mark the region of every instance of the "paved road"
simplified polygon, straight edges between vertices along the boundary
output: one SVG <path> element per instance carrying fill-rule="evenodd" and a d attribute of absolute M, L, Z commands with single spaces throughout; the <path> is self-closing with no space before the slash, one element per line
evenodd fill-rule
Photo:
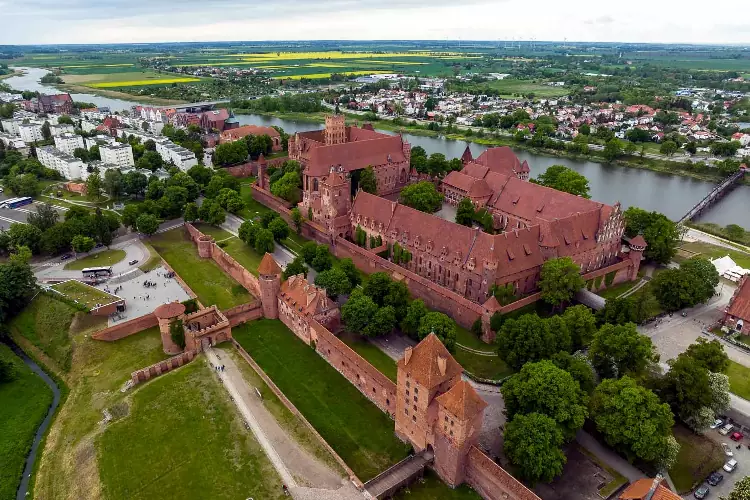
<path fill-rule="evenodd" d="M 108 248 L 124 250 L 126 254 L 125 258 L 112 266 L 114 277 L 131 272 L 148 260 L 150 256 L 149 252 L 139 240 L 135 239 L 128 239 L 118 243 L 114 243 Z M 54 279 L 80 279 L 82 275 L 80 270 L 64 270 L 65 265 L 75 261 L 72 259 L 62 261 L 57 257 L 35 265 L 33 269 L 36 277 L 39 281 Z M 106 250 L 106 247 L 101 247 L 88 253 L 79 255 L 78 258 L 82 259 Z M 130 266 L 129 261 L 138 260 L 136 264 Z"/>
<path fill-rule="evenodd" d="M 714 245 L 733 250 L 738 251 L 737 244 L 731 243 L 723 239 L 695 229 L 688 228 L 684 237 L 683 236 L 683 241 L 690 242 L 697 241 L 709 243 Z"/>

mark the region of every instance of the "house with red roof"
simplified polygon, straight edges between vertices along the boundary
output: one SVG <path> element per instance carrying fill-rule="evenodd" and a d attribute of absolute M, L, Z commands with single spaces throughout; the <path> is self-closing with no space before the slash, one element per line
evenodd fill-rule
<path fill-rule="evenodd" d="M 746 335 L 750 335 L 750 278 L 746 274 L 741 280 L 739 286 L 727 306 L 723 320 L 723 324 L 731 329 L 736 330 Z"/>
<path fill-rule="evenodd" d="M 232 142 L 250 136 L 255 136 L 266 135 L 270 137 L 273 143 L 272 150 L 275 151 L 281 151 L 283 147 L 280 134 L 277 130 L 272 127 L 268 127 L 253 125 L 247 125 L 236 128 L 227 130 L 221 132 L 219 142 L 221 143 Z"/>

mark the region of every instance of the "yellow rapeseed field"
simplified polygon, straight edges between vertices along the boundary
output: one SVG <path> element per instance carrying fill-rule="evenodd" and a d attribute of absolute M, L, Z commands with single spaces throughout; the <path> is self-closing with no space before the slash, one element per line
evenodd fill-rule
<path fill-rule="evenodd" d="M 108 82 L 89 84 L 88 86 L 96 88 L 111 88 L 116 87 L 139 86 L 166 84 L 177 83 L 187 83 L 200 81 L 200 78 L 186 77 L 178 77 L 174 78 L 162 78 L 156 79 L 136 80 L 120 81 Z"/>
<path fill-rule="evenodd" d="M 121 63 L 119 64 L 98 64 L 76 65 L 67 65 L 61 66 L 64 68 L 79 68 L 102 67 L 117 67 L 134 66 L 134 63 Z"/>
<path fill-rule="evenodd" d="M 308 79 L 321 79 L 330 77 L 333 73 L 329 72 L 327 73 L 303 74 L 299 75 L 281 76 L 274 76 L 273 79 L 292 79 L 296 80 L 305 78 Z M 348 71 L 341 73 L 349 76 L 368 75 L 375 74 L 390 73 L 387 71 L 381 71 L 363 70 L 361 71 Z"/>

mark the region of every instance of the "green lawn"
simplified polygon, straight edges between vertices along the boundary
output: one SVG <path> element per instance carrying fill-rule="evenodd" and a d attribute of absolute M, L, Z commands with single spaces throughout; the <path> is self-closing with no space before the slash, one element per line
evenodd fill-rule
<path fill-rule="evenodd" d="M 494 380 L 498 380 L 512 374 L 512 370 L 498 355 L 490 356 L 484 356 L 475 354 L 461 349 L 457 347 L 453 355 L 456 360 L 464 369 L 477 377 Z"/>
<path fill-rule="evenodd" d="M 637 279 L 636 281 L 628 282 L 615 285 L 604 290 L 597 292 L 598 295 L 606 299 L 614 299 L 625 293 L 634 287 L 634 286 L 640 282 Z"/>
<path fill-rule="evenodd" d="M 396 362 L 376 346 L 368 341 L 364 338 L 352 333 L 344 332 L 338 337 L 345 343 L 382 373 L 394 382 L 396 382 L 397 374 Z"/>
<path fill-rule="evenodd" d="M 257 270 L 263 256 L 259 254 L 251 247 L 238 238 L 232 238 L 232 239 L 225 241 L 222 248 L 246 269 L 256 276 L 258 274 Z"/>
<path fill-rule="evenodd" d="M 64 268 L 66 270 L 81 270 L 88 267 L 98 267 L 111 266 L 121 261 L 126 257 L 126 253 L 124 250 L 116 249 L 107 249 L 67 263 Z"/>
<path fill-rule="evenodd" d="M 750 254 L 718 246 L 703 242 L 690 242 L 682 245 L 680 248 L 688 251 L 697 253 L 701 256 L 709 259 L 720 258 L 728 255 L 740 266 L 746 268 L 750 268 Z"/>
<path fill-rule="evenodd" d="M 10 330 L 13 335 L 23 337 L 39 349 L 55 363 L 59 369 L 66 371 L 70 370 L 72 357 L 72 346 L 69 329 L 77 310 L 71 306 L 44 294 L 39 294 L 28 306 L 9 323 Z"/>
<path fill-rule="evenodd" d="M 723 451 L 717 443 L 703 436 L 697 435 L 685 427 L 679 425 L 674 428 L 674 435 L 680 445 L 680 449 L 675 465 L 668 471 L 679 493 L 688 493 L 696 483 L 702 482 L 710 473 L 721 467 L 725 459 Z"/>
<path fill-rule="evenodd" d="M 457 343 L 473 349 L 488 352 L 495 352 L 496 350 L 493 346 L 484 342 L 471 331 L 456 324 L 456 341 Z"/>
<path fill-rule="evenodd" d="M 238 215 L 244 219 L 249 220 L 259 217 L 264 213 L 272 210 L 261 203 L 252 198 L 252 193 L 251 184 L 246 183 L 241 185 L 241 197 L 245 204 L 245 207 Z"/>
<path fill-rule="evenodd" d="M 362 481 L 367 481 L 406 456 L 410 448 L 395 437 L 393 421 L 368 400 L 347 380 L 312 349 L 299 339 L 278 320 L 257 320 L 233 329 L 233 336 L 250 354 L 266 373 L 352 469 Z"/>
<path fill-rule="evenodd" d="M 249 430 L 244 429 L 243 422 L 218 380 L 207 366 L 203 357 L 188 365 L 159 378 L 136 391 L 126 417 L 109 425 L 96 442 L 97 456 L 104 497 L 111 499 L 160 499 L 166 497 L 189 499 L 214 498 L 279 498 L 283 496 L 281 482 L 269 460 Z"/>
<path fill-rule="evenodd" d="M 200 301 L 207 306 L 216 304 L 220 309 L 226 309 L 252 301 L 252 296 L 243 287 L 219 268 L 217 264 L 210 259 L 202 259 L 198 256 L 197 249 L 183 228 L 178 228 L 154 236 L 150 241 L 153 247 L 197 295 Z"/>
<path fill-rule="evenodd" d="M 731 392 L 745 399 L 750 400 L 750 369 L 740 364 L 730 360 L 730 364 L 727 373 L 729 379 Z"/>
<path fill-rule="evenodd" d="M 52 286 L 51 288 L 59 292 L 68 298 L 77 302 L 85 306 L 90 309 L 96 307 L 97 304 L 108 304 L 117 300 L 114 296 L 100 290 L 94 287 L 75 280 L 70 280 Z"/>
<path fill-rule="evenodd" d="M 19 357 L 15 355 L 7 345 L 0 343 L 0 360 L 12 362 L 16 376 L 14 380 L 0 384 L 0 420 L 2 427 L 0 434 L 0 491 L 0 498 L 9 499 L 14 498 L 20 482 L 27 455 L 38 427 L 45 416 L 53 398 L 52 392 L 42 379 L 28 368 Z"/>
<path fill-rule="evenodd" d="M 454 489 L 448 487 L 432 470 L 427 469 L 423 478 L 397 493 L 394 499 L 400 500 L 480 500 L 482 497 L 468 485 L 464 484 Z"/>
<path fill-rule="evenodd" d="M 196 222 L 192 225 L 204 234 L 208 235 L 213 237 L 215 241 L 220 241 L 232 237 L 233 235 L 227 231 L 219 227 L 212 225 L 200 222 Z"/>

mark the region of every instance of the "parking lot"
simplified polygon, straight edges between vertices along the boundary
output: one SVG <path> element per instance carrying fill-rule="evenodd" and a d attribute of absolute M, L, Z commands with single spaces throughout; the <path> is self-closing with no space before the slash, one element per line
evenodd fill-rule
<path fill-rule="evenodd" d="M 10 225 L 14 223 L 25 223 L 29 214 L 36 212 L 36 207 L 44 203 L 40 201 L 34 201 L 33 203 L 14 209 L 0 209 L 0 229 L 5 230 L 9 229 Z M 0 193 L 0 201 L 17 197 L 6 193 Z M 64 212 L 66 209 L 62 207 L 57 208 L 62 220 Z"/>
<path fill-rule="evenodd" d="M 719 429 L 710 429 L 704 434 L 709 438 L 720 444 L 725 442 L 733 454 L 733 457 L 725 457 L 725 462 L 733 458 L 737 460 L 738 464 L 733 472 L 727 472 L 722 469 L 716 471 L 723 475 L 723 480 L 716 486 L 709 486 L 710 492 L 707 498 L 719 498 L 723 496 L 728 496 L 733 489 L 736 482 L 750 474 L 750 432 L 750 428 L 738 426 L 734 430 L 739 430 L 745 437 L 738 442 L 733 441 L 730 437 L 732 433 L 728 435 L 724 436 L 719 433 Z M 695 499 L 693 492 L 682 497 L 685 499 Z M 741 449 L 736 449 L 739 443 Z M 705 481 L 701 484 L 707 484 Z"/>

